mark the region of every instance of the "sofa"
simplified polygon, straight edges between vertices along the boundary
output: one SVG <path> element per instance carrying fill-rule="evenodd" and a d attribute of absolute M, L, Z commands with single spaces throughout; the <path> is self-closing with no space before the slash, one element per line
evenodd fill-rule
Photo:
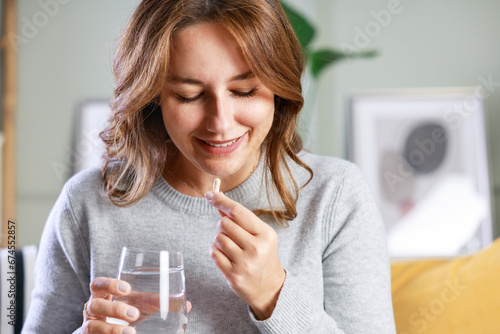
<path fill-rule="evenodd" d="M 392 281 L 392 295 L 396 325 L 398 334 L 414 334 L 418 333 L 435 334 L 495 334 L 500 333 L 500 238 L 487 248 L 475 254 L 451 259 L 439 259 L 396 262 L 391 263 Z"/>

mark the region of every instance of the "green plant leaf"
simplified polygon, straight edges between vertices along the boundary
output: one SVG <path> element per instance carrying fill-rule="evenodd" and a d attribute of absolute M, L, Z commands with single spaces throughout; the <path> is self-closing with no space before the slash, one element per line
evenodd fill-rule
<path fill-rule="evenodd" d="M 314 37 L 315 33 L 315 29 L 312 24 L 310 24 L 308 20 L 297 11 L 288 5 L 281 1 L 281 5 L 291 24 L 299 41 L 306 50 L 307 48 Z"/>
<path fill-rule="evenodd" d="M 377 55 L 377 50 L 369 50 L 357 53 L 347 52 L 331 49 L 322 49 L 315 51 L 310 51 L 308 54 L 308 60 L 311 66 L 311 70 L 313 77 L 317 78 L 322 71 L 329 65 L 334 64 L 334 63 L 347 58 L 366 58 L 373 57 Z"/>

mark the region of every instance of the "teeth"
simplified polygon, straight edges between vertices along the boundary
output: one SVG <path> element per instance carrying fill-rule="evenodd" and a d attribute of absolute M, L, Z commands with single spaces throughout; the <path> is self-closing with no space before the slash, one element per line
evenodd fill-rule
<path fill-rule="evenodd" d="M 237 139 L 236 139 L 232 141 L 227 143 L 221 144 L 216 144 L 208 143 L 208 142 L 206 143 L 210 145 L 210 146 L 219 148 L 226 147 L 231 145 L 237 141 Z"/>

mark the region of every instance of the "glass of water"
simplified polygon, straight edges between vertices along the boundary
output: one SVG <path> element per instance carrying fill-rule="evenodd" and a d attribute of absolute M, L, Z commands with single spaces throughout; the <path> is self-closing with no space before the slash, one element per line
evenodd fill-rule
<path fill-rule="evenodd" d="M 118 279 L 128 282 L 131 286 L 131 293 L 126 296 L 114 296 L 114 301 L 124 302 L 137 308 L 140 313 L 138 320 L 129 324 L 117 319 L 108 318 L 109 323 L 128 325 L 134 327 L 138 334 L 183 334 L 187 325 L 184 268 L 182 252 L 170 252 L 162 250 L 152 250 L 123 247 L 119 266 Z"/>

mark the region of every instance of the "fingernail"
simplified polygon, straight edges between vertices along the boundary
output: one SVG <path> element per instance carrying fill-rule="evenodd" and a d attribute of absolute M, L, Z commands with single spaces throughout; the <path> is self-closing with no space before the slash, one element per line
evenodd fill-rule
<path fill-rule="evenodd" d="M 134 330 L 132 328 L 128 327 L 124 328 L 123 328 L 121 333 L 124 334 L 134 334 Z"/>
<path fill-rule="evenodd" d="M 138 310 L 134 308 L 129 308 L 126 310 L 126 314 L 128 317 L 135 318 L 138 316 Z"/>
<path fill-rule="evenodd" d="M 211 201 L 214 197 L 214 195 L 212 191 L 209 191 L 205 193 L 205 198 L 209 201 Z"/>
<path fill-rule="evenodd" d="M 124 283 L 119 283 L 118 285 L 118 289 L 120 292 L 124 292 L 124 293 L 129 291 L 129 287 L 128 284 Z"/>

